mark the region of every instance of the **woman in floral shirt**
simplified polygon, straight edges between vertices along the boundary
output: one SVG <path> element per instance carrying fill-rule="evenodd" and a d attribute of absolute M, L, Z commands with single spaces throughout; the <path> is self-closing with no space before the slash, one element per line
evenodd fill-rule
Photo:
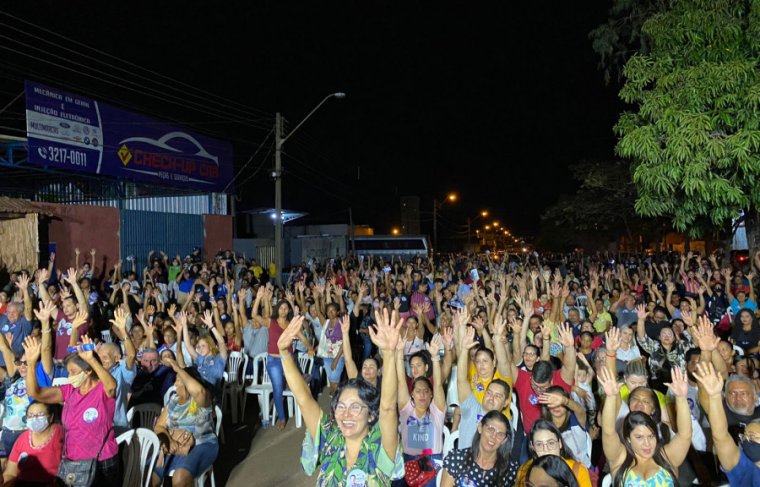
<path fill-rule="evenodd" d="M 307 430 L 301 455 L 301 462 L 307 475 L 311 475 L 319 464 L 319 472 L 316 485 L 321 487 L 354 485 L 359 486 L 390 485 L 391 480 L 404 477 L 404 465 L 398 434 L 396 367 L 394 356 L 399 339 L 399 331 L 402 322 L 395 313 L 391 319 L 386 311 L 377 316 L 377 332 L 370 329 L 371 338 L 381 351 L 385 368 L 382 379 L 381 394 L 373 387 L 361 379 L 351 379 L 333 395 L 330 416 L 324 414 L 312 395 L 289 351 L 293 339 L 299 332 L 304 318 L 300 316 L 293 319 L 278 341 L 285 377 L 299 404 Z"/>
<path fill-rule="evenodd" d="M 637 309 L 638 318 L 637 327 L 637 339 L 643 350 L 649 354 L 649 364 L 652 379 L 659 385 L 670 380 L 665 373 L 672 368 L 678 368 L 685 369 L 686 365 L 685 355 L 688 350 L 695 347 L 688 332 L 683 333 L 684 339 L 677 339 L 673 329 L 669 326 L 663 327 L 659 333 L 659 340 L 654 340 L 647 335 L 645 329 L 647 312 L 642 304 Z"/>

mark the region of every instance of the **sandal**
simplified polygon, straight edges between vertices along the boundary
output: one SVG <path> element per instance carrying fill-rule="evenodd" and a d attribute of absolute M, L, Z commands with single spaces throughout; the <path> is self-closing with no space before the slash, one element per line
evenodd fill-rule
<path fill-rule="evenodd" d="M 284 430 L 286 426 L 286 422 L 282 420 L 281 420 L 276 423 L 276 426 L 279 432 Z"/>

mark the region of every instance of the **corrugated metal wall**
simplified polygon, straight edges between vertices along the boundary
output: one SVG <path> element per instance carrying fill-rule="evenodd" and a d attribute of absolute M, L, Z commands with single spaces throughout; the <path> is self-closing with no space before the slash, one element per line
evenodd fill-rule
<path fill-rule="evenodd" d="M 256 248 L 257 256 L 257 260 L 259 264 L 263 267 L 267 268 L 270 262 L 275 261 L 275 246 L 260 246 Z"/>
<path fill-rule="evenodd" d="M 120 210 L 120 245 L 121 257 L 124 262 L 124 270 L 131 267 L 125 258 L 130 255 L 136 258 L 138 278 L 142 275 L 142 270 L 147 264 L 148 253 L 152 250 L 157 253 L 162 250 L 171 258 L 178 254 L 183 258 L 192 252 L 194 247 L 204 248 L 204 236 L 203 217 L 199 215 L 192 215 L 130 210 Z"/>

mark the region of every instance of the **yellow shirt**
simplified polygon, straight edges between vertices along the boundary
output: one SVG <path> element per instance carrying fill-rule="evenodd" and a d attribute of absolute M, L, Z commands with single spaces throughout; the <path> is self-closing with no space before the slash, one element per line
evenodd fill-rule
<path fill-rule="evenodd" d="M 494 380 L 499 379 L 507 383 L 510 388 L 510 393 L 507 398 L 506 408 L 502 411 L 510 420 L 511 418 L 511 413 L 510 409 L 512 385 L 512 380 L 501 375 L 498 370 L 495 371 L 493 377 L 489 380 L 483 380 L 478 377 L 477 370 L 474 364 L 470 361 L 468 372 L 468 379 L 470 383 L 472 392 L 480 404 L 482 404 L 485 392 L 490 384 Z"/>
<path fill-rule="evenodd" d="M 631 392 L 626 384 L 623 384 L 620 390 L 620 395 L 623 402 L 627 402 Z M 655 390 L 655 393 L 658 399 L 661 409 L 666 409 L 666 398 L 664 394 L 659 391 Z"/>
<path fill-rule="evenodd" d="M 272 279 L 273 279 L 276 273 L 276 267 L 274 263 L 270 263 L 268 267 L 268 272 L 271 280 Z"/>
<path fill-rule="evenodd" d="M 251 266 L 249 270 L 253 273 L 256 278 L 258 279 L 263 272 L 263 268 L 261 266 L 257 265 L 253 266 Z"/>

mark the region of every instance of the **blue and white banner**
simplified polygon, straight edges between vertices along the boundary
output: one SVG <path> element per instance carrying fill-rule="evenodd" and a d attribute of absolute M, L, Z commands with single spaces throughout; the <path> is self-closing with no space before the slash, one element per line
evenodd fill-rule
<path fill-rule="evenodd" d="M 222 193 L 232 177 L 233 167 L 232 148 L 229 143 L 208 137 L 84 97 L 32 82 L 26 81 L 26 111 L 29 164 L 136 180 L 158 184 L 166 184 Z"/>

